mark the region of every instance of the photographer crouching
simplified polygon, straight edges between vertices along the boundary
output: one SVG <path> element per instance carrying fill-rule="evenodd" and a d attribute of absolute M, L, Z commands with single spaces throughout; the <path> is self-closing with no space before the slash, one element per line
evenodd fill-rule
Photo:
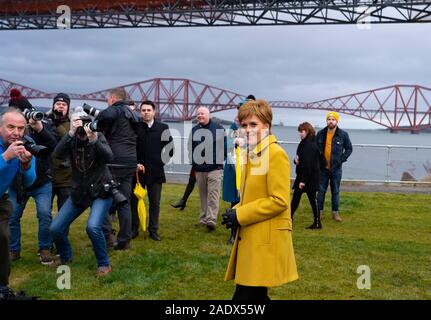
<path fill-rule="evenodd" d="M 112 203 L 112 179 L 106 164 L 112 161 L 113 154 L 103 134 L 91 130 L 91 119 L 85 112 L 77 110 L 71 117 L 71 124 L 69 133 L 65 135 L 54 150 L 54 157 L 62 158 L 69 156 L 72 167 L 72 182 L 71 195 L 66 201 L 53 221 L 50 230 L 57 249 L 61 259 L 53 265 L 67 264 L 72 261 L 72 248 L 68 238 L 69 225 L 89 207 L 91 207 L 86 230 L 91 241 L 98 265 L 97 276 L 104 276 L 112 272 L 108 256 L 106 241 L 102 229 L 102 224 L 107 215 Z"/>
<path fill-rule="evenodd" d="M 2 177 L 0 181 L 0 300 L 16 298 L 12 290 L 8 287 L 8 283 L 10 272 L 9 247 L 9 240 L 10 236 L 8 223 L 9 217 L 13 210 L 12 204 L 8 199 L 8 190 L 17 174 L 21 172 L 23 179 L 23 185 L 26 187 L 30 186 L 36 179 L 35 165 L 35 161 L 30 152 L 25 149 L 22 141 L 27 121 L 20 111 L 11 107 L 3 113 L 0 118 L 0 176 Z"/>

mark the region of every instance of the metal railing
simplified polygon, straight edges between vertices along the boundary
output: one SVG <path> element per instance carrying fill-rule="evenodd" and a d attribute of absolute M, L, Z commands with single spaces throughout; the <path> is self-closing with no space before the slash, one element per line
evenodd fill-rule
<path fill-rule="evenodd" d="M 353 152 L 348 161 L 343 164 L 343 182 L 398 184 L 415 185 L 431 185 L 431 146 L 416 146 L 375 144 L 353 144 Z M 166 165 L 166 173 L 173 175 L 189 175 L 190 164 L 181 164 L 181 171 L 178 164 L 170 163 Z M 299 142 L 278 140 L 278 144 L 282 145 L 291 160 L 293 159 L 296 152 L 296 148 Z M 405 171 L 412 176 L 415 171 L 420 175 L 416 180 L 402 180 L 401 176 Z M 294 164 L 292 162 L 291 167 L 291 179 L 295 178 Z M 174 139 L 186 140 L 187 138 L 179 136 L 173 136 Z M 428 176 L 429 180 L 423 181 Z M 395 175 L 400 176 L 398 180 Z"/>

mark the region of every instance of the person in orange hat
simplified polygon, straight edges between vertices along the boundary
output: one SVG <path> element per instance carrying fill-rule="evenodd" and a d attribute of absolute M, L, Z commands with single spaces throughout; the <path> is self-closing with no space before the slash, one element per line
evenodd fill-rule
<path fill-rule="evenodd" d="M 342 220 L 339 214 L 339 200 L 340 184 L 342 176 L 342 164 L 347 161 L 353 150 L 351 142 L 348 133 L 338 127 L 339 115 L 336 111 L 332 111 L 327 114 L 326 118 L 327 126 L 318 132 L 316 138 L 319 149 L 323 157 L 321 157 L 321 170 L 319 190 L 317 198 L 319 210 L 322 218 L 323 213 L 325 196 L 328 185 L 330 185 L 331 191 L 332 215 L 333 219 L 338 222 L 341 222 Z"/>

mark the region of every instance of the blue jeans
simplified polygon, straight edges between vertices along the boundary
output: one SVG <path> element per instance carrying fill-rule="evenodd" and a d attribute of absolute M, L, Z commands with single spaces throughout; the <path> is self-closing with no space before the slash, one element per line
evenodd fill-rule
<path fill-rule="evenodd" d="M 322 169 L 320 177 L 320 185 L 318 194 L 317 199 L 320 212 L 324 209 L 324 203 L 326 191 L 328 187 L 328 183 L 330 185 L 331 193 L 332 211 L 339 211 L 339 200 L 340 184 L 342 176 L 342 167 L 332 172 L 331 172 L 326 169 Z"/>
<path fill-rule="evenodd" d="M 51 202 L 52 192 L 52 182 L 48 182 L 43 185 L 31 191 L 26 191 L 22 204 L 18 204 L 16 198 L 16 193 L 10 188 L 9 194 L 9 198 L 12 203 L 14 209 L 9 222 L 9 226 L 11 235 L 10 244 L 10 251 L 19 252 L 21 249 L 21 228 L 20 221 L 29 198 L 31 197 L 35 200 L 38 222 L 38 250 L 49 250 L 52 244 L 52 240 L 49 231 L 52 220 L 51 210 L 52 210 Z"/>
<path fill-rule="evenodd" d="M 96 198 L 92 203 L 90 213 L 87 222 L 86 231 L 92 243 L 93 249 L 96 256 L 98 267 L 106 266 L 110 266 L 106 241 L 102 229 L 102 224 L 107 215 L 112 203 L 112 198 L 103 199 L 101 198 Z M 72 248 L 68 238 L 68 230 L 73 221 L 81 215 L 87 208 L 79 207 L 75 205 L 70 196 L 63 205 L 57 215 L 52 222 L 50 230 L 57 249 L 60 255 L 61 260 L 65 262 L 72 259 Z"/>

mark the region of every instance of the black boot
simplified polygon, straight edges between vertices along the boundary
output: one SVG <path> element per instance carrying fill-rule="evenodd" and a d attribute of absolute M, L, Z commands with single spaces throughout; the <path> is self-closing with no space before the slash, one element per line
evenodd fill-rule
<path fill-rule="evenodd" d="M 307 229 L 322 229 L 322 226 L 320 218 L 320 213 L 318 210 L 318 212 L 314 214 L 314 220 L 313 224 L 306 228 Z"/>
<path fill-rule="evenodd" d="M 186 205 L 186 201 L 183 200 L 185 199 L 181 199 L 179 200 L 173 204 L 170 205 L 174 208 L 182 208 L 179 210 L 184 210 L 184 209 Z"/>

